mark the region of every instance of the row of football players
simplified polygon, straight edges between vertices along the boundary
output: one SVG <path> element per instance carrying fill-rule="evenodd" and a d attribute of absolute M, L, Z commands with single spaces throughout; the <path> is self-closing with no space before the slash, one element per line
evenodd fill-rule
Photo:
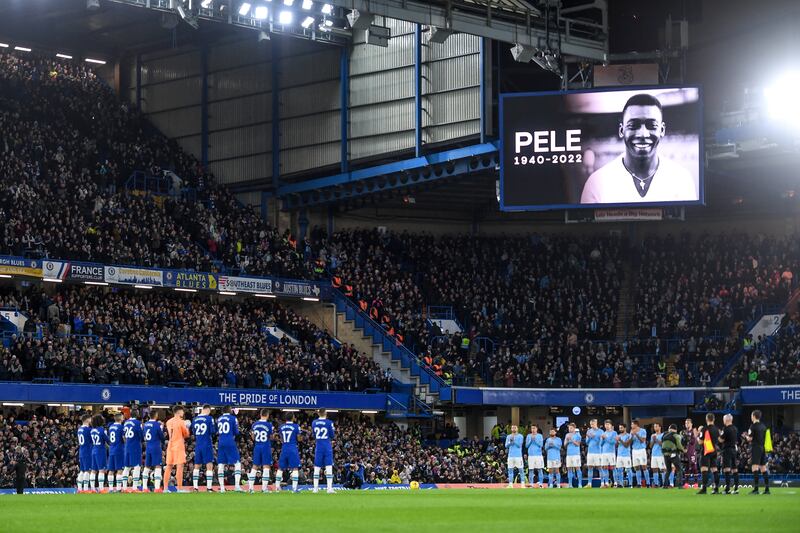
<path fill-rule="evenodd" d="M 183 467 L 186 463 L 185 440 L 191 435 L 195 440 L 192 477 L 194 491 L 198 491 L 201 467 L 205 467 L 206 487 L 210 492 L 213 488 L 214 475 L 213 466 L 216 462 L 219 492 L 225 492 L 225 475 L 227 466 L 232 465 L 234 469 L 235 491 L 242 491 L 241 482 L 242 467 L 236 437 L 240 433 L 235 411 L 228 406 L 223 408 L 223 414 L 215 420 L 211 414 L 211 406 L 203 405 L 200 413 L 190 421 L 184 419 L 184 409 L 180 405 L 173 408 L 173 417 L 165 425 L 160 422 L 158 411 L 151 412 L 148 421 L 141 423 L 137 409 L 132 410 L 130 418 L 124 421 L 121 412 L 114 415 L 114 421 L 106 429 L 103 415 L 85 415 L 78 430 L 79 458 L 78 492 L 103 491 L 107 471 L 109 491 L 129 492 L 146 490 L 151 473 L 155 492 L 162 492 L 162 479 L 170 480 L 172 466 L 176 467 L 176 483 L 178 491 L 182 491 Z M 262 409 L 258 420 L 250 428 L 254 443 L 252 467 L 248 474 L 249 490 L 253 492 L 257 477 L 261 477 L 263 492 L 268 492 L 272 459 L 273 426 L 269 419 L 269 410 Z M 318 492 L 321 471 L 324 467 L 328 492 L 333 492 L 333 449 L 334 427 L 324 410 L 320 410 L 311 427 L 315 442 L 314 479 L 314 492 Z M 300 462 L 298 439 L 302 431 L 290 412 L 278 431 L 281 447 L 274 487 L 279 492 L 284 470 L 291 470 L 292 490 L 297 491 Z M 162 472 L 163 458 L 163 445 L 167 441 L 166 472 Z M 217 435 L 217 455 L 215 459 L 213 443 L 213 435 Z M 142 471 L 142 446 L 144 442 L 144 468 Z"/>
<path fill-rule="evenodd" d="M 610 420 L 605 421 L 604 428 L 599 428 L 597 419 L 592 419 L 585 438 L 587 451 L 586 459 L 588 483 L 584 486 L 581 459 L 582 436 L 574 423 L 568 424 L 568 431 L 563 439 L 557 436 L 557 429 L 551 429 L 547 440 L 540 434 L 537 425 L 532 425 L 528 434 L 523 436 L 514 425 L 505 443 L 508 454 L 508 475 L 509 487 L 514 487 L 515 470 L 519 470 L 520 478 L 524 486 L 523 449 L 527 451 L 529 484 L 534 487 L 537 473 L 539 488 L 544 486 L 545 455 L 548 474 L 547 484 L 549 488 L 561 487 L 562 449 L 566 451 L 565 456 L 569 487 L 573 487 L 575 480 L 578 487 L 589 487 L 596 467 L 601 486 L 633 487 L 634 469 L 637 486 L 663 486 L 668 482 L 674 486 L 674 473 L 670 472 L 669 482 L 662 447 L 665 436 L 659 424 L 654 424 L 654 431 L 648 440 L 646 429 L 641 427 L 638 420 L 632 420 L 630 433 L 625 424 L 619 424 L 617 431 Z M 647 449 L 649 445 L 651 458 L 652 480 L 647 465 Z"/>

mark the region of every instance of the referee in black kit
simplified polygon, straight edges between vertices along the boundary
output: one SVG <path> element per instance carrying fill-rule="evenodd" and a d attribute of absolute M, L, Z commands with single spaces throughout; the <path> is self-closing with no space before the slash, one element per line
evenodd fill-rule
<path fill-rule="evenodd" d="M 719 472 L 717 467 L 718 447 L 720 432 L 718 428 L 714 425 L 715 417 L 714 413 L 707 413 L 705 418 L 707 425 L 705 428 L 701 426 L 698 430 L 700 436 L 701 450 L 701 465 L 702 487 L 697 494 L 707 494 L 709 478 L 709 469 L 713 473 L 714 481 L 714 489 L 712 494 L 719 494 Z"/>
<path fill-rule="evenodd" d="M 766 465 L 767 461 L 765 446 L 767 428 L 761 421 L 762 414 L 760 410 L 754 410 L 751 415 L 752 424 L 746 436 L 751 446 L 751 459 L 752 471 L 754 479 L 754 489 L 749 493 L 755 495 L 759 494 L 759 471 L 764 479 L 765 490 L 763 494 L 770 494 L 769 485 L 769 476 Z"/>
<path fill-rule="evenodd" d="M 724 427 L 719 439 L 722 447 L 722 464 L 725 481 L 725 487 L 724 494 L 738 494 L 739 481 L 737 445 L 739 436 L 737 427 L 733 425 L 733 416 L 730 414 L 725 414 L 723 418 Z M 733 474 L 734 487 L 731 492 L 731 474 Z"/>

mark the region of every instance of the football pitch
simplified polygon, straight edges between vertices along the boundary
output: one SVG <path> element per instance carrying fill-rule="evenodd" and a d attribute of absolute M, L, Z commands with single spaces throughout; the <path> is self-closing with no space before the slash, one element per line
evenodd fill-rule
<path fill-rule="evenodd" d="M 81 532 L 88 530 L 157 532 L 162 531 L 363 531 L 439 531 L 443 532 L 521 530 L 551 526 L 578 531 L 618 531 L 627 529 L 639 531 L 800 531 L 800 496 L 797 489 L 775 489 L 771 495 L 749 496 L 745 491 L 738 495 L 697 496 L 694 490 L 581 489 L 487 489 L 340 492 L 333 494 L 292 493 L 268 494 L 233 493 L 33 495 L 0 497 L 0 532 L 36 531 Z"/>

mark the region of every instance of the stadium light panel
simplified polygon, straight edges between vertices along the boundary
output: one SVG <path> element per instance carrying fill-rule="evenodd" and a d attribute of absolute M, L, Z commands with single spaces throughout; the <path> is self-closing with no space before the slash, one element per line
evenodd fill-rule
<path fill-rule="evenodd" d="M 12 402 L 3 402 L 2 405 L 5 406 L 15 406 L 20 407 L 24 406 L 24 403 Z"/>
<path fill-rule="evenodd" d="M 259 408 L 251 407 L 239 407 L 238 410 L 241 411 L 257 411 L 258 409 Z"/>
<path fill-rule="evenodd" d="M 207 9 L 209 8 L 212 2 L 212 0 L 203 0 L 199 3 L 202 8 Z"/>
<path fill-rule="evenodd" d="M 327 3 L 322 6 L 321 11 L 322 13 L 326 15 L 330 15 L 333 11 L 333 5 L 331 4 L 327 4 Z"/>
<path fill-rule="evenodd" d="M 254 295 L 254 296 L 264 298 L 276 298 L 276 296 L 272 294 L 263 294 L 259 293 Z"/>
<path fill-rule="evenodd" d="M 283 0 L 284 5 L 291 7 L 293 5 L 294 1 L 295 0 Z"/>
<path fill-rule="evenodd" d="M 366 414 L 376 414 L 379 412 L 376 410 L 362 410 L 361 413 Z"/>
<path fill-rule="evenodd" d="M 796 95 L 797 90 L 800 85 L 800 71 L 793 71 L 785 74 L 764 90 L 768 114 L 775 119 L 791 123 L 800 120 L 800 103 L 798 103 Z"/>
<path fill-rule="evenodd" d="M 106 61 L 104 60 L 95 59 L 91 58 L 85 58 L 85 61 L 89 63 L 99 64 L 104 65 L 106 64 Z"/>
<path fill-rule="evenodd" d="M 287 25 L 291 24 L 293 19 L 293 15 L 291 11 L 281 11 L 279 15 L 279 23 L 282 25 Z"/>
<path fill-rule="evenodd" d="M 302 7 L 303 10 L 310 10 L 313 6 L 313 1 L 311 0 L 303 0 Z"/>
<path fill-rule="evenodd" d="M 326 409 L 326 412 L 329 413 L 337 413 L 340 411 L 337 409 Z"/>
<path fill-rule="evenodd" d="M 58 53 L 57 52 L 56 57 L 64 59 L 73 59 L 73 56 L 66 54 Z"/>
<path fill-rule="evenodd" d="M 12 275 L 4 274 L 0 274 L 0 278 L 9 279 L 13 278 L 12 277 Z"/>
<path fill-rule="evenodd" d="M 62 283 L 63 280 L 56 278 L 43 278 L 42 282 L 57 283 Z"/>
<path fill-rule="evenodd" d="M 61 407 L 61 404 L 59 403 L 47 403 L 46 405 L 49 407 Z"/>
<path fill-rule="evenodd" d="M 248 2 L 243 2 L 240 6 L 238 12 L 240 16 L 245 16 L 249 13 L 251 6 L 252 5 Z"/>
<path fill-rule="evenodd" d="M 281 410 L 284 412 L 299 412 L 300 410 L 301 409 L 289 408 L 285 408 Z"/>
<path fill-rule="evenodd" d="M 329 28 L 333 26 L 333 21 L 329 19 L 326 19 L 323 24 L 324 24 L 324 26 Z"/>
<path fill-rule="evenodd" d="M 143 289 L 151 289 L 154 287 L 147 285 L 134 285 L 134 288 Z"/>
<path fill-rule="evenodd" d="M 63 407 L 72 408 L 76 407 L 75 406 L 75 404 L 65 403 L 60 405 Z"/>
<path fill-rule="evenodd" d="M 29 52 L 30 52 L 33 50 L 30 48 L 19 46 L 15 46 L 14 49 L 18 51 Z"/>
<path fill-rule="evenodd" d="M 254 14 L 254 18 L 259 20 L 263 20 L 267 18 L 268 16 L 268 10 L 267 6 L 263 5 L 260 5 L 255 8 Z"/>
<path fill-rule="evenodd" d="M 169 407 L 170 406 L 164 405 L 157 404 L 159 405 L 154 404 L 149 407 L 156 409 L 168 409 Z"/>
<path fill-rule="evenodd" d="M 107 286 L 110 284 L 106 282 L 86 281 L 84 281 L 85 286 L 86 285 L 99 286 Z"/>
<path fill-rule="evenodd" d="M 319 300 L 319 298 L 307 297 L 303 297 L 302 300 L 309 301 L 318 302 Z"/>
<path fill-rule="evenodd" d="M 222 291 L 220 291 L 219 294 L 222 295 L 232 296 L 236 296 L 237 294 L 236 292 Z"/>
<path fill-rule="evenodd" d="M 0 43 L 0 48 L 8 48 L 10 45 L 6 43 Z"/>
<path fill-rule="evenodd" d="M 121 405 L 113 404 L 115 405 L 105 405 L 104 404 L 103 409 L 109 410 L 116 409 L 121 409 L 124 407 Z"/>
<path fill-rule="evenodd" d="M 175 291 L 182 292 L 188 292 L 193 293 L 197 292 L 197 289 L 187 288 L 174 288 Z"/>
<path fill-rule="evenodd" d="M 307 16 L 300 25 L 304 28 L 308 28 L 313 24 L 314 20 L 314 18 L 310 16 Z"/>

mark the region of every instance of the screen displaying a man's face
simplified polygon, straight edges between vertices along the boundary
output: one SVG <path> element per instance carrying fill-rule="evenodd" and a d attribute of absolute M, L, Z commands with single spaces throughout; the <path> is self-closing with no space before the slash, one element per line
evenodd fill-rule
<path fill-rule="evenodd" d="M 648 159 L 654 157 L 661 139 L 665 132 L 665 126 L 662 119 L 662 111 L 655 105 L 644 106 L 640 105 L 632 105 L 625 110 L 620 128 L 620 136 L 624 141 L 627 153 L 631 158 L 640 159 Z"/>

